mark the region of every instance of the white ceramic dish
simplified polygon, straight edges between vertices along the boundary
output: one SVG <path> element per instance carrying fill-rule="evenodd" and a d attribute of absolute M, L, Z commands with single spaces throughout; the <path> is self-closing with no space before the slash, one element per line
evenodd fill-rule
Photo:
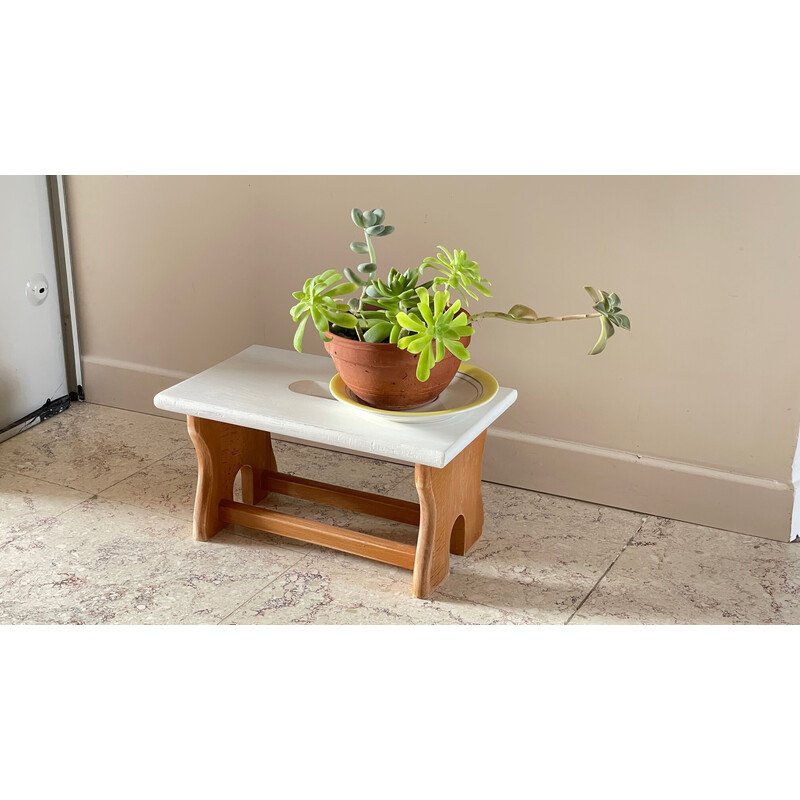
<path fill-rule="evenodd" d="M 454 379 L 436 400 L 412 411 L 391 411 L 368 406 L 348 389 L 338 374 L 331 379 L 329 388 L 334 398 L 360 412 L 368 415 L 374 419 L 406 423 L 424 423 L 441 422 L 456 416 L 473 410 L 489 402 L 498 392 L 498 382 L 490 373 L 469 364 L 462 364 Z"/>

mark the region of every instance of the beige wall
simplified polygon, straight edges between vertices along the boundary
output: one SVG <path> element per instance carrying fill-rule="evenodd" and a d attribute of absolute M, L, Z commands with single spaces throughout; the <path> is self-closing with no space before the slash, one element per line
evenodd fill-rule
<path fill-rule="evenodd" d="M 518 403 L 499 420 L 487 451 L 486 478 L 775 538 L 787 538 L 792 499 L 791 466 L 800 423 L 800 367 L 797 356 L 797 303 L 800 296 L 800 178 L 790 177 L 527 177 L 523 176 L 201 177 L 72 177 L 67 185 L 86 394 L 88 400 L 153 412 L 151 395 L 184 374 L 199 371 L 255 342 L 291 349 L 290 295 L 309 275 L 358 263 L 347 245 L 358 233 L 348 218 L 350 207 L 383 207 L 397 232 L 376 242 L 380 268 L 416 266 L 440 244 L 466 250 L 494 283 L 495 297 L 478 305 L 483 310 L 525 302 L 544 315 L 590 311 L 584 283 L 619 293 L 634 330 L 618 332 L 600 357 L 586 356 L 597 335 L 596 321 L 525 327 L 494 320 L 481 321 L 472 346 L 473 361 L 520 391 Z M 308 352 L 323 353 L 320 341 L 307 334 Z"/>

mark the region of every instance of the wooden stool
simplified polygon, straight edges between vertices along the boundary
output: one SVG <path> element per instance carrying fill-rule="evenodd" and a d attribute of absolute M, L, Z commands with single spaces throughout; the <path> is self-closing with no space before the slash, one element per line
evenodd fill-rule
<path fill-rule="evenodd" d="M 327 384 L 335 371 L 329 359 L 254 345 L 232 358 L 155 396 L 155 406 L 187 415 L 188 428 L 198 456 L 198 483 L 194 514 L 194 537 L 206 542 L 227 524 L 236 524 L 347 552 L 413 570 L 412 590 L 416 597 L 427 598 L 449 573 L 449 553 L 465 555 L 482 534 L 481 468 L 487 426 L 517 399 L 515 390 L 501 388 L 491 402 L 442 424 L 409 425 L 374 421 L 326 396 Z M 279 473 L 271 442 L 271 432 L 377 456 L 381 455 L 414 463 L 419 504 Z M 420 525 L 417 546 L 305 519 L 257 506 L 271 491 L 413 525 Z M 233 501 L 234 479 L 241 469 L 243 503 Z"/>

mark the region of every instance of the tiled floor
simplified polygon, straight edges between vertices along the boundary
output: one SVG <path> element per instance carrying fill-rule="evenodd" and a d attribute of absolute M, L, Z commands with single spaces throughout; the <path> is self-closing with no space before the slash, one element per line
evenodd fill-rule
<path fill-rule="evenodd" d="M 483 483 L 486 518 L 483 537 L 466 557 L 451 556 L 451 574 L 427 601 L 412 597 L 409 571 L 231 525 L 206 544 L 192 540 L 191 521 L 196 473 L 196 459 L 183 422 L 89 404 L 75 404 L 66 412 L 0 444 L 0 623 L 75 624 L 387 624 L 800 623 L 800 547 L 507 487 Z M 281 471 L 414 500 L 413 468 L 276 441 L 276 453 Z M 313 518 L 414 542 L 413 528 L 283 497 L 266 503 L 280 510 L 304 508 Z"/>

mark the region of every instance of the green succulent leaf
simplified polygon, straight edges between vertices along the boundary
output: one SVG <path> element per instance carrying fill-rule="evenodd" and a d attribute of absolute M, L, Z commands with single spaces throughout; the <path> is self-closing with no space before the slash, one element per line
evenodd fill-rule
<path fill-rule="evenodd" d="M 371 235 L 378 237 L 384 237 L 389 235 L 395 230 L 394 226 L 388 225 L 379 225 L 382 229 L 382 230 Z"/>
<path fill-rule="evenodd" d="M 594 287 L 589 286 L 585 286 L 584 288 L 590 296 L 594 303 L 597 303 L 602 301 L 600 294 Z"/>
<path fill-rule="evenodd" d="M 351 329 L 355 328 L 357 324 L 357 319 L 353 314 L 343 311 L 324 308 L 322 312 L 328 321 L 341 327 Z"/>
<path fill-rule="evenodd" d="M 364 242 L 357 241 L 353 241 L 350 245 L 350 249 L 355 253 L 360 254 L 367 254 L 369 251 L 367 244 Z"/>
<path fill-rule="evenodd" d="M 468 351 L 460 341 L 450 340 L 444 340 L 443 344 L 445 348 L 462 361 L 467 361 L 470 359 L 470 355 Z"/>
<path fill-rule="evenodd" d="M 370 262 L 359 264 L 357 268 L 359 272 L 370 274 L 374 274 L 377 270 L 377 264 Z"/>
<path fill-rule="evenodd" d="M 363 229 L 365 226 L 363 218 L 363 212 L 357 208 L 353 208 L 351 211 L 351 218 L 355 225 Z"/>
<path fill-rule="evenodd" d="M 515 304 L 507 313 L 515 319 L 524 319 L 522 318 L 538 319 L 536 312 L 531 308 L 525 305 L 519 304 Z"/>
<path fill-rule="evenodd" d="M 378 305 L 384 308 L 398 308 L 402 306 L 408 308 L 417 301 L 415 290 L 419 276 L 419 269 L 413 269 L 407 270 L 402 274 L 393 268 L 389 272 L 385 282 L 379 279 L 374 279 L 366 291 L 367 296 L 379 300 Z"/>
<path fill-rule="evenodd" d="M 452 254 L 445 247 L 437 246 L 441 253 L 434 257 L 426 257 L 419 269 L 420 273 L 427 269 L 431 269 L 439 273 L 433 280 L 434 287 L 438 285 L 446 285 L 457 291 L 465 298 L 470 297 L 474 299 L 479 299 L 476 291 L 488 297 L 492 296 L 489 282 L 482 278 L 478 263 L 469 259 L 465 251 L 454 250 Z"/>
<path fill-rule="evenodd" d="M 357 286 L 362 286 L 366 283 L 364 280 L 349 268 L 344 268 L 343 272 L 345 276 L 349 281 Z"/>
<path fill-rule="evenodd" d="M 369 342 L 374 343 L 378 343 L 386 341 L 390 336 L 394 326 L 391 322 L 385 321 L 379 321 L 377 324 L 370 326 L 364 334 L 364 339 Z"/>
<path fill-rule="evenodd" d="M 328 321 L 321 309 L 314 305 L 311 309 L 311 316 L 315 326 L 323 339 L 325 339 L 324 335 L 328 330 Z"/>
<path fill-rule="evenodd" d="M 606 317 L 600 317 L 601 326 L 601 330 L 599 338 L 590 352 L 589 355 L 593 355 L 601 353 L 605 348 L 609 336 L 613 335 L 613 327 Z"/>
<path fill-rule="evenodd" d="M 431 369 L 434 365 L 434 357 L 432 348 L 429 344 L 428 347 L 421 351 L 416 370 L 416 376 L 419 381 L 426 382 L 430 376 Z"/>
<path fill-rule="evenodd" d="M 417 336 L 410 336 L 402 338 L 399 343 L 400 347 L 413 354 L 418 354 L 430 347 L 431 342 L 433 341 L 431 337 L 424 334 L 421 334 Z"/>
<path fill-rule="evenodd" d="M 370 236 L 380 236 L 383 232 L 385 230 L 385 226 L 381 225 L 372 225 L 366 228 L 366 233 Z"/>
<path fill-rule="evenodd" d="M 372 213 L 375 219 L 375 224 L 382 224 L 385 218 L 385 213 L 384 209 L 377 208 L 379 209 L 373 209 Z"/>
<path fill-rule="evenodd" d="M 350 282 L 337 285 L 327 289 L 322 294 L 323 297 L 336 297 L 353 292 L 357 289 L 359 284 L 351 280 Z"/>
<path fill-rule="evenodd" d="M 363 227 L 368 228 L 377 224 L 377 218 L 374 211 L 367 211 L 363 212 L 362 216 L 364 224 Z"/>
<path fill-rule="evenodd" d="M 293 346 L 298 352 L 302 352 L 302 341 L 304 333 L 310 314 L 307 312 L 300 323 L 294 336 L 293 341 Z"/>
<path fill-rule="evenodd" d="M 452 306 L 448 307 L 449 295 L 448 291 L 435 291 L 432 299 L 427 289 L 417 287 L 418 303 L 413 311 L 397 313 L 396 322 L 411 334 L 400 337 L 398 332 L 397 346 L 413 354 L 420 354 L 416 374 L 418 379 L 423 382 L 428 380 L 432 366 L 443 359 L 446 349 L 462 361 L 469 360 L 469 352 L 459 339 L 471 335 L 474 331 L 468 324 L 467 314 L 460 310 L 460 301 L 456 301 Z"/>
<path fill-rule="evenodd" d="M 404 329 L 421 333 L 426 330 L 426 325 L 420 318 L 415 315 L 410 315 L 403 312 L 397 313 L 397 321 L 402 325 Z"/>
<path fill-rule="evenodd" d="M 328 338 L 330 324 L 335 324 L 343 328 L 353 328 L 357 323 L 355 316 L 349 312 L 348 304 L 336 301 L 336 298 L 349 293 L 357 288 L 356 283 L 352 281 L 341 283 L 342 275 L 335 270 L 327 270 L 321 274 L 306 280 L 302 291 L 294 292 L 293 297 L 299 301 L 290 311 L 293 321 L 300 323 L 293 339 L 293 345 L 298 352 L 302 352 L 302 340 L 309 317 L 311 318 L 322 339 Z"/>
<path fill-rule="evenodd" d="M 600 337 L 591 351 L 590 356 L 599 353 L 605 348 L 608 338 L 614 335 L 616 326 L 630 331 L 630 321 L 627 315 L 621 313 L 621 301 L 619 295 L 596 289 L 586 285 L 585 289 L 595 303 L 592 308 L 600 314 L 601 326 L 601 332 Z"/>
<path fill-rule="evenodd" d="M 615 323 L 617 326 L 626 330 L 630 330 L 630 320 L 626 315 L 622 314 L 615 314 Z"/>

